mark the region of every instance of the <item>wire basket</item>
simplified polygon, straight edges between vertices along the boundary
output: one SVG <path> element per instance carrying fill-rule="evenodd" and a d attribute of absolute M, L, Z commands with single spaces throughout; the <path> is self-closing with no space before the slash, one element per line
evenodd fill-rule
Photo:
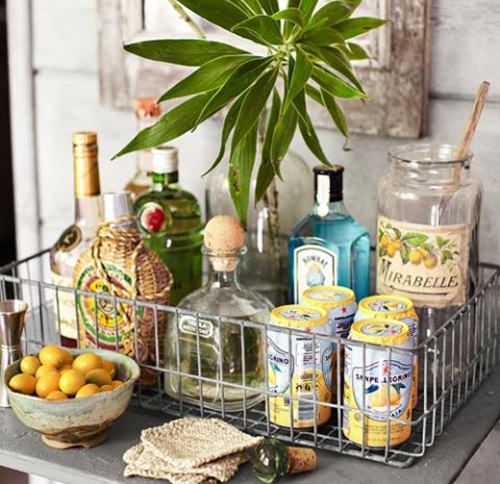
<path fill-rule="evenodd" d="M 299 329 L 195 313 L 176 308 L 81 291 L 54 285 L 49 282 L 49 251 L 44 251 L 0 269 L 0 297 L 23 299 L 30 306 L 23 339 L 23 353 L 35 352 L 46 343 L 60 343 L 59 299 L 62 292 L 72 294 L 76 302 L 78 297 L 88 297 L 117 311 L 118 305 L 128 305 L 134 309 L 152 312 L 154 316 L 154 364 L 141 364 L 142 369 L 156 374 L 156 384 L 151 388 L 145 388 L 138 383 L 133 404 L 146 411 L 160 412 L 177 417 L 184 416 L 219 417 L 250 433 L 275 437 L 283 441 L 349 455 L 398 467 L 406 467 L 425 454 L 427 448 L 433 446 L 445 427 L 497 365 L 500 357 L 499 310 L 499 288 L 500 266 L 481 264 L 481 283 L 474 296 L 434 334 L 427 338 L 415 349 L 398 349 L 306 332 Z M 339 356 L 348 347 L 362 353 L 363 362 L 370 350 L 384 351 L 389 362 L 395 353 L 406 353 L 418 356 L 419 373 L 418 402 L 409 421 L 392 415 L 388 399 L 385 421 L 387 429 L 384 445 L 376 449 L 368 447 L 363 438 L 360 446 L 347 440 L 342 431 L 342 421 L 347 412 L 356 412 L 361 418 L 363 436 L 366 431 L 365 417 L 373 416 L 373 409 L 368 408 L 365 396 L 356 409 L 343 405 L 341 398 L 329 404 L 318 400 L 314 395 L 291 391 L 290 400 L 309 407 L 316 415 L 319 409 L 328 407 L 332 415 L 327 423 L 320 425 L 315 421 L 311 428 L 296 428 L 293 421 L 293 405 L 290 405 L 291 427 L 282 427 L 273 423 L 272 414 L 274 392 L 271 387 L 268 364 L 263 364 L 261 385 L 247 381 L 244 357 L 241 381 L 227 377 L 221 355 L 215 375 L 207 375 L 202 360 L 203 326 L 209 319 L 220 334 L 224 328 L 232 328 L 232 333 L 240 334 L 239 349 L 240 355 L 248 354 L 246 330 L 257 331 L 266 343 L 270 332 L 285 334 L 290 342 L 293 336 L 309 336 L 314 349 L 322 341 L 330 342 Z M 159 335 L 158 321 L 168 319 L 168 324 L 175 324 L 183 317 L 189 317 L 195 329 L 195 366 L 185 369 L 179 356 L 173 368 L 165 369 L 162 359 L 164 344 Z M 411 426 L 411 437 L 401 445 L 391 447 L 391 427 L 394 422 Z M 338 357 L 333 369 L 336 386 L 333 390 L 334 395 L 342 395 L 342 358 Z M 163 389 L 166 374 L 178 382 L 178 398 L 169 397 Z M 242 410 L 233 412 L 228 395 L 235 392 L 241 394 Z M 184 397 L 183 385 L 185 381 L 196 382 L 197 396 Z M 218 404 L 214 407 L 213 396 L 203 388 L 217 388 Z M 268 362 L 268 345 L 262 344 L 262 361 Z M 362 375 L 364 380 L 367 370 L 363 364 Z M 288 385 L 293 388 L 290 370 Z M 177 335 L 176 347 L 182 346 Z M 313 357 L 314 371 L 317 363 Z"/>

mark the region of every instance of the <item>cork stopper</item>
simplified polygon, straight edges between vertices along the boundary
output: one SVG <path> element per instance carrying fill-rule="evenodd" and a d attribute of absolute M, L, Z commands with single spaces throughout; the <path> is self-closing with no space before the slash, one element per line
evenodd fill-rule
<path fill-rule="evenodd" d="M 212 218 L 208 223 L 205 229 L 204 236 L 204 244 L 211 258 L 213 266 L 216 271 L 231 271 L 236 268 L 240 251 L 244 248 L 245 233 L 243 228 L 238 220 L 231 216 L 225 215 L 220 215 Z"/>
<path fill-rule="evenodd" d="M 310 448 L 294 447 L 289 446 L 287 449 L 288 462 L 287 467 L 287 474 L 289 475 L 312 471 L 316 468 L 317 464 L 317 458 L 316 451 Z"/>

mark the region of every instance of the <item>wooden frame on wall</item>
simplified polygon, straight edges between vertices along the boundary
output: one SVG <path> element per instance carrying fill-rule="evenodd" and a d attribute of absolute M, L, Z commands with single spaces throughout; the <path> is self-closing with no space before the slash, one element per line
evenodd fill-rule
<path fill-rule="evenodd" d="M 356 71 L 371 97 L 368 101 L 351 101 L 343 103 L 352 132 L 382 136 L 409 138 L 418 138 L 423 134 L 426 126 L 430 52 L 430 14 L 431 0 L 364 0 L 360 14 L 387 18 L 391 21 L 384 27 L 363 39 L 364 46 L 372 53 L 372 60 L 356 65 Z M 167 24 L 160 30 L 150 33 L 146 2 L 153 0 L 99 0 L 98 5 L 99 29 L 100 92 L 103 104 L 117 108 L 131 108 L 136 95 L 159 95 L 171 84 L 185 74 L 185 69 L 165 66 L 135 58 L 125 53 L 122 48 L 123 42 L 134 38 L 188 36 L 193 34 L 179 32 L 177 27 L 183 23 L 173 11 L 169 13 Z M 315 126 L 333 130 L 333 125 L 327 113 L 311 104 Z M 161 8 L 165 8 L 166 2 L 161 2 Z"/>

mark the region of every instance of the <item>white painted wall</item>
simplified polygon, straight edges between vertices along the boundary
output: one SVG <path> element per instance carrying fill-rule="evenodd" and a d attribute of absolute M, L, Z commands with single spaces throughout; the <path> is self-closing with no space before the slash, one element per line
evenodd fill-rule
<path fill-rule="evenodd" d="M 72 181 L 71 132 L 80 129 L 97 129 L 100 139 L 102 180 L 105 189 L 120 189 L 133 172 L 134 156 L 113 162 L 108 160 L 135 132 L 135 121 L 132 112 L 107 109 L 99 105 L 97 75 L 97 35 L 96 0 L 32 0 L 33 57 L 38 177 L 40 199 L 41 247 L 49 246 L 72 218 Z M 499 261 L 500 226 L 495 213 L 500 201 L 498 179 L 500 175 L 500 35 L 500 2 L 496 0 L 434 0 L 432 12 L 432 65 L 429 137 L 434 141 L 453 142 L 458 140 L 474 94 L 480 81 L 488 77 L 493 83 L 491 94 L 474 145 L 477 156 L 474 168 L 484 182 L 486 195 L 483 214 L 482 245 L 484 259 Z M 319 134 L 331 159 L 346 166 L 346 199 L 351 212 L 374 231 L 376 182 L 386 168 L 387 149 L 402 141 L 354 135 L 351 144 L 353 151 L 345 154 L 341 149 L 341 140 L 336 133 L 324 131 Z M 209 122 L 193 134 L 186 135 L 175 143 L 179 146 L 182 159 L 181 182 L 202 198 L 204 182 L 194 173 L 201 173 L 212 158 L 218 146 L 219 128 L 216 122 Z M 298 140 L 293 147 L 312 164 L 316 163 Z"/>

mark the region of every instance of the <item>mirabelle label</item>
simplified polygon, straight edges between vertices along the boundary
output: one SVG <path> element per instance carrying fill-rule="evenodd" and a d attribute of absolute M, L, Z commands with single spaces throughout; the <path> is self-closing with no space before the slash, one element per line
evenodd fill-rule
<path fill-rule="evenodd" d="M 401 222 L 381 216 L 378 220 L 378 232 L 377 293 L 395 293 L 410 298 L 416 305 L 437 308 L 464 304 L 466 300 L 467 274 L 469 259 L 469 228 L 465 225 L 433 226 Z"/>

